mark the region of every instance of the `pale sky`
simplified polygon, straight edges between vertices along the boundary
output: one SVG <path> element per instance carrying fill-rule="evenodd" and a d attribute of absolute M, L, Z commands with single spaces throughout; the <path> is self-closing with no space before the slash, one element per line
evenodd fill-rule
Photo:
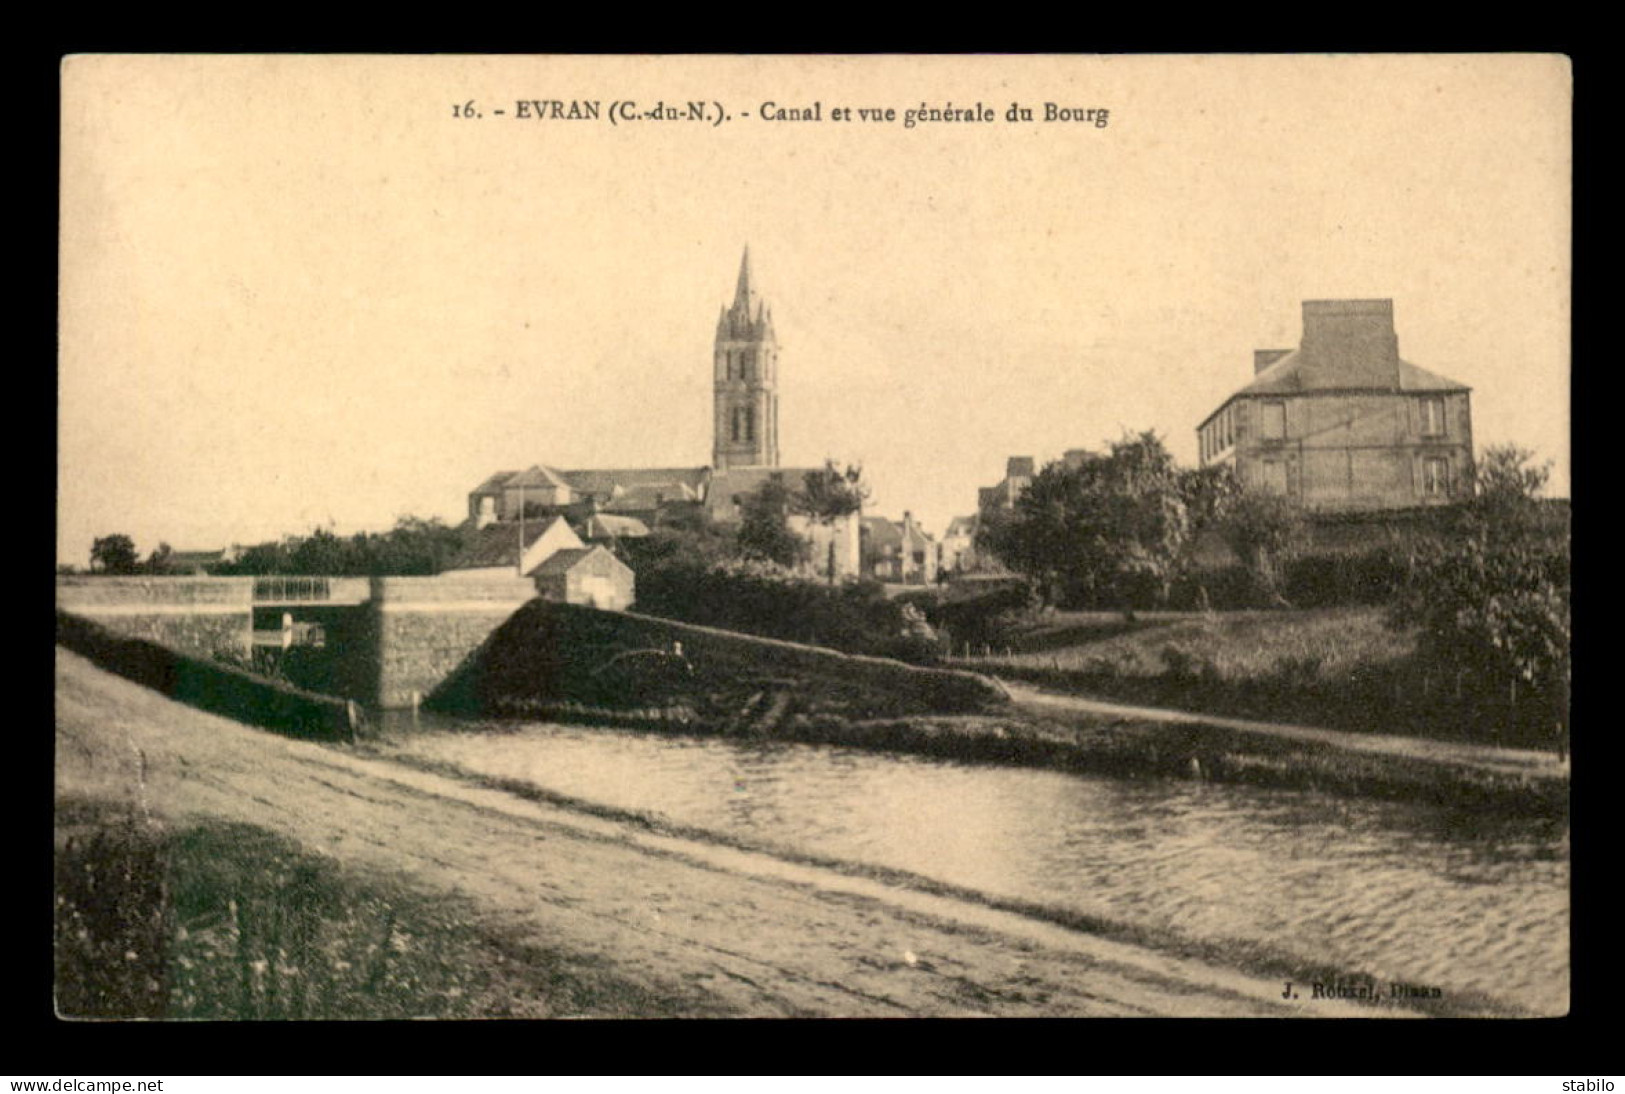
<path fill-rule="evenodd" d="M 1515 441 L 1554 461 L 1553 494 L 1569 493 L 1570 79 L 1563 59 L 1512 55 L 1488 57 L 662 58 L 79 57 L 64 64 L 58 560 L 85 566 L 93 537 L 123 531 L 139 548 L 208 549 L 330 526 L 341 533 L 389 527 L 402 514 L 462 519 L 469 490 L 496 469 L 706 465 L 711 457 L 711 352 L 718 309 L 730 299 L 745 244 L 780 338 L 782 463 L 862 462 L 882 515 L 911 510 L 936 534 L 1002 474 L 1006 457 L 1097 446 L 1127 430 L 1157 429 L 1182 463 L 1196 464 L 1195 425 L 1252 375 L 1252 349 L 1297 344 L 1303 299 L 1392 297 L 1402 358 L 1470 386 L 1476 445 Z M 726 122 L 519 120 L 517 100 L 720 102 Z M 906 108 L 989 105 L 999 121 L 901 124 Z M 1110 110 L 1108 126 L 1042 121 L 1044 103 Z M 822 122 L 764 122 L 764 103 L 822 109 Z M 898 121 L 858 121 L 860 107 L 895 107 Z M 1036 110 L 1030 124 L 1003 120 L 1016 100 Z M 483 117 L 452 116 L 470 98 Z"/>

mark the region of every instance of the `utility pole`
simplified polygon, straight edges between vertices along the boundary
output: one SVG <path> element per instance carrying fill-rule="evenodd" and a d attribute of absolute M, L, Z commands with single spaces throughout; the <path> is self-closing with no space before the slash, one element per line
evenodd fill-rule
<path fill-rule="evenodd" d="M 516 562 L 516 575 L 523 578 L 523 557 L 525 548 L 524 525 L 524 489 L 522 481 L 519 490 L 518 555 Z"/>

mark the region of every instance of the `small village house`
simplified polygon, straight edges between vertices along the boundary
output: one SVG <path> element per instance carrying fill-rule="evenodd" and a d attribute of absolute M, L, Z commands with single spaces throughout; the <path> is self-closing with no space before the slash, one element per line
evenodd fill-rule
<path fill-rule="evenodd" d="M 560 550 L 547 558 L 532 573 L 539 593 L 544 599 L 562 603 L 579 604 L 606 610 L 624 610 L 631 607 L 635 598 L 634 572 L 603 545 L 585 547 Z"/>

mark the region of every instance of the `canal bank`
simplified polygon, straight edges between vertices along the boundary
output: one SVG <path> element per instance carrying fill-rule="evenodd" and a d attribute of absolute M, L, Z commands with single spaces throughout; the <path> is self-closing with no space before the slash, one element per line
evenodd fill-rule
<path fill-rule="evenodd" d="M 509 721 L 548 720 L 580 725 L 624 728 L 668 736 L 830 745 L 962 761 L 1121 777 L 1157 777 L 1310 791 L 1356 798 L 1448 804 L 1496 815 L 1565 818 L 1569 807 L 1569 765 L 1549 754 L 1389 736 L 1377 737 L 1302 727 L 1270 725 L 1185 712 L 1123 707 L 1006 684 L 1013 700 L 1006 710 L 979 715 L 921 714 L 878 718 L 791 713 L 765 726 L 738 719 L 701 719 L 683 707 L 616 708 L 547 700 L 517 700 L 498 708 Z"/>
<path fill-rule="evenodd" d="M 321 745 L 273 737 L 164 699 L 59 650 L 57 674 L 58 795 L 112 798 L 166 818 L 211 818 L 263 827 L 355 869 L 379 871 L 440 891 L 461 891 L 492 928 L 518 932 L 587 966 L 613 970 L 627 1000 L 659 998 L 684 1014 L 835 1016 L 985 1015 L 1008 1016 L 1363 1016 L 1416 1013 L 1411 1006 L 1382 1007 L 1335 999 L 1282 999 L 1282 984 L 1224 966 L 1132 945 L 1006 910 L 632 825 Z"/>

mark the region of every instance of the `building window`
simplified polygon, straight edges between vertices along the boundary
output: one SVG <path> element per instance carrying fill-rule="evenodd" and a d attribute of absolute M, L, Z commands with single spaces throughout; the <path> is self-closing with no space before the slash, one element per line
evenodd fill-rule
<path fill-rule="evenodd" d="M 735 407 L 731 409 L 731 422 L 730 437 L 733 442 L 739 442 L 741 434 L 741 408 Z"/>
<path fill-rule="evenodd" d="M 1261 410 L 1260 437 L 1265 440 L 1279 440 L 1285 438 L 1285 403 L 1280 401 L 1265 401 L 1260 404 Z"/>
<path fill-rule="evenodd" d="M 1273 494 L 1283 495 L 1287 494 L 1287 481 L 1286 466 L 1284 462 L 1272 460 L 1260 464 L 1260 470 L 1259 483 L 1262 489 Z"/>
<path fill-rule="evenodd" d="M 744 417 L 745 439 L 751 442 L 755 441 L 755 420 L 754 407 L 748 407 L 744 409 Z"/>
<path fill-rule="evenodd" d="M 1449 462 L 1446 458 L 1427 458 L 1423 465 L 1423 494 L 1428 497 L 1446 497 L 1449 492 Z"/>
<path fill-rule="evenodd" d="M 1423 436 L 1442 436 L 1446 433 L 1445 404 L 1443 396 L 1431 396 L 1421 399 L 1421 431 Z"/>

